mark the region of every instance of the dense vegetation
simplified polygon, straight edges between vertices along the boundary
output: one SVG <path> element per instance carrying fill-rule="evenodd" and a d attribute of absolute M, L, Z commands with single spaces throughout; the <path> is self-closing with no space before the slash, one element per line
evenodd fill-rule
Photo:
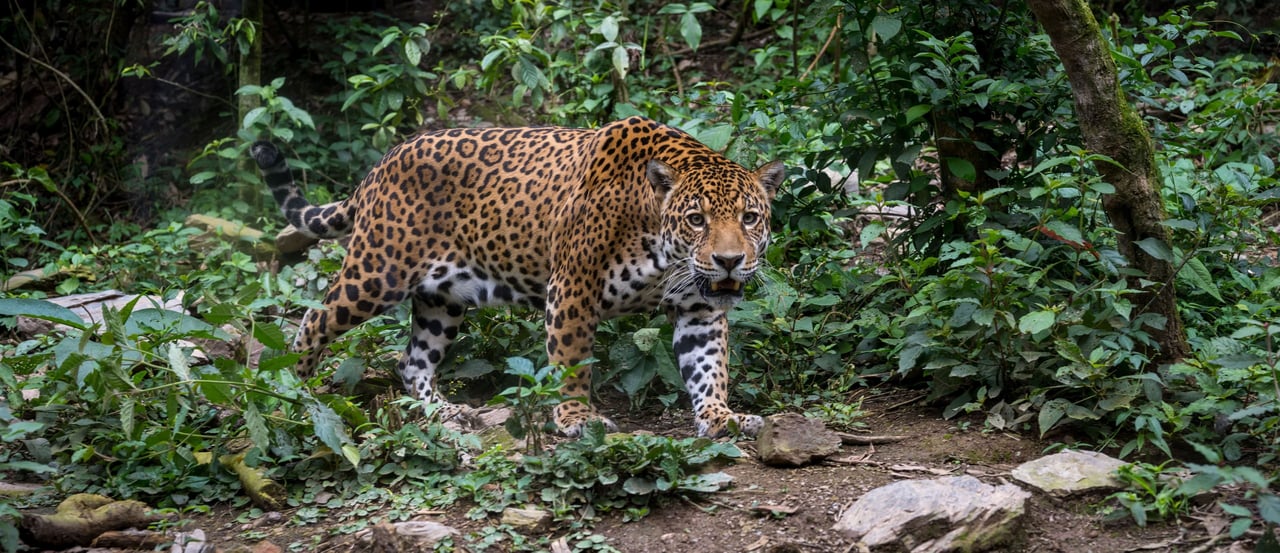
<path fill-rule="evenodd" d="M 1177 6 L 1162 14 L 1099 6 L 1126 98 L 1138 107 L 1154 139 L 1169 241 L 1143 241 L 1140 250 L 1177 268 L 1174 281 L 1153 282 L 1133 269 L 1101 204 L 1116 188 L 1098 175 L 1108 153 L 1085 150 L 1066 77 L 1046 37 L 1021 2 L 632 2 L 466 1 L 422 17 L 285 11 L 263 18 L 231 17 L 205 2 L 172 17 L 147 50 L 129 46 L 129 32 L 144 32 L 144 7 L 124 0 L 62 3 L 19 9 L 0 20 L 5 62 L 19 73 L 8 108 L 0 202 L 0 278 L 35 269 L 58 276 L 48 285 L 8 289 L 0 303 L 0 474 L 52 480 L 62 490 L 145 498 L 174 510 L 239 500 L 234 477 L 201 464 L 194 454 L 248 443 L 247 462 L 304 487 L 289 494 L 300 518 L 328 515 L 324 491 L 407 518 L 415 509 L 472 499 L 479 513 L 539 499 L 564 517 L 613 508 L 639 518 L 659 494 L 715 490 L 717 478 L 694 469 L 736 449 L 703 441 L 591 436 L 515 463 L 504 452 L 434 425 L 403 424 L 409 401 L 362 400 L 350 387 L 370 366 L 388 374 L 405 338 L 399 314 L 365 325 L 335 344 L 330 374 L 340 393 L 313 394 L 292 374 L 285 336 L 341 261 L 341 246 L 324 244 L 296 263 L 280 264 L 242 243 L 184 225 L 187 213 L 204 213 L 273 230 L 282 224 L 245 154 L 251 139 L 269 137 L 286 146 L 314 201 L 344 196 L 388 146 L 423 128 L 489 123 L 591 125 L 636 113 L 676 125 L 749 167 L 773 157 L 788 161 L 793 177 L 776 202 L 769 270 L 732 319 L 737 401 L 761 412 L 804 411 L 839 425 L 856 421 L 852 392 L 884 382 L 925 388 L 946 417 L 964 417 L 985 429 L 1074 437 L 1071 447 L 1097 448 L 1133 461 L 1132 490 L 1116 497 L 1137 521 L 1182 513 L 1197 492 L 1222 485 L 1233 534 L 1280 522 L 1280 501 L 1272 491 L 1280 445 L 1280 354 L 1274 341 L 1280 293 L 1276 246 L 1277 60 L 1268 58 L 1263 1 Z M 545 370 L 537 313 L 484 311 L 455 346 L 450 371 L 466 387 L 497 389 L 522 415 L 512 430 L 539 435 L 538 414 L 555 401 L 555 373 Z M 602 326 L 600 382 L 640 407 L 684 402 L 663 318 L 631 317 Z M 96 329 L 40 298 L 109 288 L 180 299 L 183 314 L 139 303 L 108 312 Z M 1189 355 L 1165 363 L 1154 335 L 1168 322 L 1146 304 L 1144 291 L 1175 289 Z M 16 313 L 68 324 L 67 331 L 27 335 L 12 330 Z M 232 341 L 239 349 L 206 362 L 192 350 L 211 341 Z M 519 535 L 495 529 L 483 542 L 536 548 Z M 247 63 L 261 63 L 261 82 L 241 82 Z M 422 493 L 394 495 L 385 488 L 417 482 Z M 0 523 L 0 547 L 12 551 L 16 538 Z M 0 519 L 14 515 L 17 503 L 0 498 Z M 245 336 L 266 347 L 253 364 Z M 480 456 L 459 468 L 463 450 Z"/>

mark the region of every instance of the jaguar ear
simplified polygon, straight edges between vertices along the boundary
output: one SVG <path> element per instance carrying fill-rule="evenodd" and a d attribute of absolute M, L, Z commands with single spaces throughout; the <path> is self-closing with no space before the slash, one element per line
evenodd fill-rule
<path fill-rule="evenodd" d="M 646 171 L 646 175 L 651 184 L 654 188 L 655 192 L 660 199 L 666 197 L 670 190 L 674 188 L 676 181 L 676 174 L 673 168 L 667 164 L 656 159 L 652 159 L 647 164 Z"/>
<path fill-rule="evenodd" d="M 770 200 L 773 199 L 780 185 L 785 178 L 786 174 L 786 167 L 780 160 L 776 160 L 762 166 L 756 170 L 756 174 L 767 193 Z"/>

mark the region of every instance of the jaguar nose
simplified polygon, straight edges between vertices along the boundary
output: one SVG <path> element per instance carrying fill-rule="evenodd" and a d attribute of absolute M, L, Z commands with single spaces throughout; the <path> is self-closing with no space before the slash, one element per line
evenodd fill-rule
<path fill-rule="evenodd" d="M 736 268 L 741 265 L 746 255 L 741 254 L 727 255 L 713 254 L 712 258 L 715 264 L 722 268 L 727 272 L 731 272 Z"/>

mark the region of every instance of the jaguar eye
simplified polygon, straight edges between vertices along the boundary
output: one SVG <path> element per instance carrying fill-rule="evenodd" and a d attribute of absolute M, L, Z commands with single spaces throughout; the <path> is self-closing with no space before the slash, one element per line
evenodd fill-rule
<path fill-rule="evenodd" d="M 689 225 L 696 227 L 701 227 L 705 225 L 706 221 L 705 217 L 700 213 L 691 213 L 686 216 L 686 220 Z"/>
<path fill-rule="evenodd" d="M 746 212 L 742 214 L 741 220 L 744 225 L 749 226 L 754 225 L 759 222 L 759 214 L 755 212 Z"/>

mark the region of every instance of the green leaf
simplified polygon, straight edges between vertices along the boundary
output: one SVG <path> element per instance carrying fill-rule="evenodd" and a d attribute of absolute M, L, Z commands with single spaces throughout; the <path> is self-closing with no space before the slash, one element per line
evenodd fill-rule
<path fill-rule="evenodd" d="M 774 5 L 774 0 L 755 0 L 754 5 L 755 19 L 757 22 L 763 19 L 765 16 Z"/>
<path fill-rule="evenodd" d="M 189 179 L 189 183 L 198 185 L 217 177 L 218 173 L 211 171 L 203 171 L 192 175 Z"/>
<path fill-rule="evenodd" d="M 600 30 L 602 37 L 608 42 L 616 42 L 618 36 L 619 26 L 617 18 L 611 15 L 606 17 L 601 23 Z"/>
<path fill-rule="evenodd" d="M 681 35 L 692 49 L 696 51 L 700 45 L 702 34 L 702 28 L 695 15 L 691 12 L 686 12 L 681 18 L 680 31 Z"/>
<path fill-rule="evenodd" d="M 255 125 L 261 118 L 267 114 L 267 108 L 264 106 L 260 106 L 253 109 L 246 114 L 242 122 L 242 129 L 249 129 Z"/>
<path fill-rule="evenodd" d="M 270 444 L 270 434 L 267 428 L 266 421 L 254 403 L 248 401 L 243 412 L 245 426 L 250 439 L 259 450 L 264 452 L 269 450 Z"/>
<path fill-rule="evenodd" d="M 909 124 L 919 119 L 931 111 L 933 105 L 927 104 L 919 104 L 909 108 L 906 112 L 906 123 Z"/>
<path fill-rule="evenodd" d="M 614 68 L 618 73 L 621 78 L 625 78 L 629 68 L 629 55 L 625 47 L 621 46 L 617 46 L 613 49 L 612 56 L 612 61 Z"/>
<path fill-rule="evenodd" d="M 134 311 L 125 323 L 124 330 L 127 336 L 135 336 L 160 332 L 172 332 L 179 336 L 188 337 L 196 337 L 229 341 L 232 339 L 227 333 L 201 320 L 180 312 L 162 309 L 148 308 Z"/>
<path fill-rule="evenodd" d="M 1050 430 L 1063 418 L 1071 404 L 1068 400 L 1059 398 L 1048 401 L 1042 406 L 1038 415 L 1038 421 L 1041 438 Z"/>
<path fill-rule="evenodd" d="M 411 66 L 418 66 L 420 63 L 423 51 L 415 40 L 406 40 L 403 47 L 405 57 Z"/>
<path fill-rule="evenodd" d="M 468 379 L 477 378 L 497 371 L 497 367 L 486 359 L 469 359 L 454 368 L 449 374 L 450 378 L 461 378 Z"/>
<path fill-rule="evenodd" d="M 896 36 L 900 31 L 903 25 L 902 20 L 881 14 L 872 19 L 871 28 L 879 38 L 878 42 L 882 43 L 886 42 Z"/>
<path fill-rule="evenodd" d="M 734 125 L 728 124 L 723 124 L 710 127 L 697 134 L 697 138 L 707 146 L 712 149 L 718 151 L 724 151 L 727 147 L 735 129 Z"/>
<path fill-rule="evenodd" d="M 681 480 L 678 487 L 685 490 L 703 493 L 710 493 L 718 491 L 722 489 L 733 480 L 733 477 L 723 472 L 715 472 L 717 473 L 701 474 L 697 475 Z"/>
<path fill-rule="evenodd" d="M 871 221 L 864 226 L 859 235 L 859 240 L 862 248 L 866 248 L 870 243 L 884 234 L 887 230 L 887 226 L 881 221 Z"/>
<path fill-rule="evenodd" d="M 1251 517 L 1252 515 L 1251 511 L 1246 507 L 1228 503 L 1220 502 L 1217 504 L 1228 515 L 1244 517 Z"/>
<path fill-rule="evenodd" d="M 1052 232 L 1062 239 L 1072 243 L 1076 245 L 1084 244 L 1084 239 L 1079 229 L 1075 226 L 1060 220 L 1051 220 L 1044 223 L 1045 228 Z"/>
<path fill-rule="evenodd" d="M 1155 259 L 1172 263 L 1175 257 L 1173 252 L 1167 244 L 1161 240 L 1153 237 L 1148 237 L 1137 242 L 1137 244 L 1142 250 Z"/>
<path fill-rule="evenodd" d="M 336 453 L 340 453 L 350 462 L 353 467 L 358 467 L 359 459 L 358 450 L 354 450 L 354 445 L 346 430 L 343 420 L 332 408 L 316 401 L 307 403 L 307 410 L 311 418 L 315 435 L 331 450 Z"/>
<path fill-rule="evenodd" d="M 647 495 L 651 493 L 655 490 L 655 483 L 652 479 L 634 476 L 627 479 L 623 485 L 623 490 L 630 494 L 637 495 Z"/>
<path fill-rule="evenodd" d="M 972 182 L 976 180 L 976 168 L 970 161 L 960 158 L 949 157 L 944 159 L 945 165 L 950 172 L 957 177 L 965 181 Z"/>
<path fill-rule="evenodd" d="M 122 395 L 120 398 L 120 414 L 121 428 L 126 439 L 133 439 L 136 425 L 136 418 L 135 413 L 136 401 L 131 395 Z"/>
<path fill-rule="evenodd" d="M 399 37 L 398 29 L 387 29 L 379 43 L 372 49 L 370 53 L 375 55 L 387 47 Z"/>
<path fill-rule="evenodd" d="M 508 370 L 505 373 L 517 376 L 531 376 L 536 372 L 532 361 L 522 357 L 511 357 L 507 359 Z"/>
<path fill-rule="evenodd" d="M 1055 321 L 1056 316 L 1054 312 L 1049 310 L 1040 310 L 1026 314 L 1019 319 L 1018 327 L 1021 332 L 1028 334 L 1035 334 L 1051 328 Z"/>
<path fill-rule="evenodd" d="M 185 354 L 180 347 L 175 344 L 170 344 L 168 348 L 168 359 L 170 368 L 182 383 L 188 382 L 192 381 L 189 362 Z"/>
<path fill-rule="evenodd" d="M 21 470 L 39 474 L 42 473 L 54 473 L 58 470 L 51 466 L 31 461 L 10 461 L 6 462 L 0 462 L 0 471 Z M 6 525 L 0 524 L 0 530 Z"/>
<path fill-rule="evenodd" d="M 544 88 L 544 83 L 548 82 L 542 70 L 535 64 L 533 59 L 529 56 L 522 55 L 518 58 L 518 62 L 513 68 L 513 75 L 517 81 L 532 90 Z"/>
<path fill-rule="evenodd" d="M 86 330 L 90 327 L 76 314 L 68 308 L 43 300 L 20 298 L 0 299 L 0 316 L 25 316 L 44 320 L 72 327 L 81 330 Z"/>
<path fill-rule="evenodd" d="M 906 373 L 915 368 L 917 360 L 924 351 L 920 345 L 910 345 L 902 350 L 899 357 L 898 370 L 899 373 Z"/>
<path fill-rule="evenodd" d="M 1194 257 L 1189 259 L 1178 272 L 1178 277 L 1190 283 L 1200 290 L 1210 295 L 1221 302 L 1223 299 L 1217 286 L 1207 267 L 1197 258 Z"/>
<path fill-rule="evenodd" d="M 253 327 L 253 335 L 256 340 L 261 343 L 264 347 L 277 350 L 287 350 L 288 344 L 284 332 L 280 327 L 273 324 L 255 324 Z"/>

